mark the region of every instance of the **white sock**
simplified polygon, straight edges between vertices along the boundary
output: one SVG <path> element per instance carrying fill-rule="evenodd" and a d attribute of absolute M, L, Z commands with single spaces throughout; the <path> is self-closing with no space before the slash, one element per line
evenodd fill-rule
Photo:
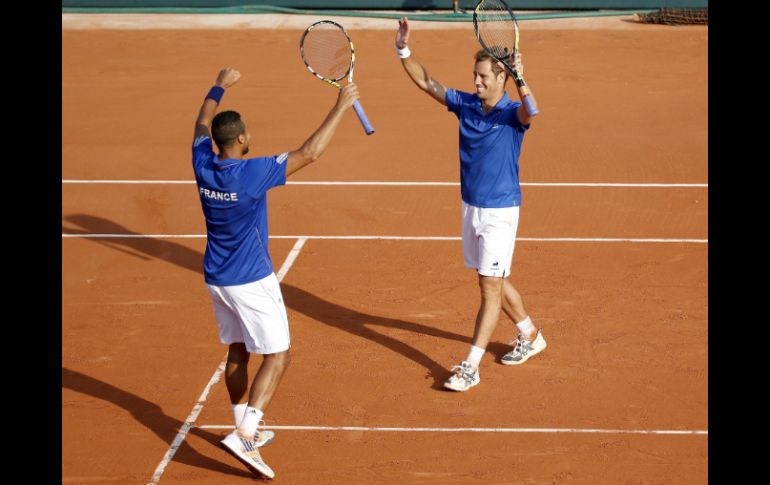
<path fill-rule="evenodd" d="M 485 351 L 485 349 L 472 345 L 466 360 L 472 367 L 474 369 L 478 368 L 482 357 Z"/>
<path fill-rule="evenodd" d="M 516 325 L 520 332 L 524 335 L 530 335 L 534 332 L 536 332 L 536 328 L 533 324 L 529 316 L 528 315 L 525 319 L 520 322 L 516 323 Z"/>
<path fill-rule="evenodd" d="M 232 404 L 232 409 L 235 421 L 235 425 L 237 428 L 243 418 L 245 414 L 248 403 L 247 402 L 243 403 L 237 404 Z"/>
<path fill-rule="evenodd" d="M 243 437 L 250 438 L 254 436 L 257 430 L 258 425 L 264 414 L 261 410 L 253 407 L 247 407 L 243 418 L 238 427 L 238 430 Z"/>

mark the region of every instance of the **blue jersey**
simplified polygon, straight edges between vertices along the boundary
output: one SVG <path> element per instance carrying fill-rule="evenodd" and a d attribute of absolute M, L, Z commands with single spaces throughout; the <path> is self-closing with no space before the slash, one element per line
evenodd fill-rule
<path fill-rule="evenodd" d="M 268 234 L 266 194 L 270 188 L 286 184 L 286 153 L 271 157 L 219 160 L 213 150 L 211 137 L 201 135 L 193 143 L 193 167 L 207 230 L 207 243 L 204 260 L 204 275 L 207 283 L 219 286 L 241 285 L 259 280 L 275 272 L 268 251 Z"/>
<path fill-rule="evenodd" d="M 530 126 L 520 124 L 515 110 L 522 103 L 512 101 L 506 93 L 489 113 L 483 112 L 480 100 L 477 95 L 450 89 L 446 89 L 445 100 L 448 109 L 459 118 L 460 172 L 462 200 L 471 205 L 484 208 L 495 208 L 519 206 L 521 202 L 518 161 L 524 133 Z"/>

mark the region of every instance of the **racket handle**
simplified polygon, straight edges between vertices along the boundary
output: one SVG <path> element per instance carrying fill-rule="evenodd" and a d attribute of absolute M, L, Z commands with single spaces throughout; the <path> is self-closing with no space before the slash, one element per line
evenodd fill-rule
<path fill-rule="evenodd" d="M 539 111 L 535 104 L 533 97 L 530 95 L 526 95 L 523 97 L 523 101 L 530 116 L 535 117 L 539 112 Z"/>
<path fill-rule="evenodd" d="M 367 135 L 371 135 L 375 131 L 368 119 L 363 109 L 358 100 L 353 102 L 353 107 L 361 123 L 364 128 Z"/>

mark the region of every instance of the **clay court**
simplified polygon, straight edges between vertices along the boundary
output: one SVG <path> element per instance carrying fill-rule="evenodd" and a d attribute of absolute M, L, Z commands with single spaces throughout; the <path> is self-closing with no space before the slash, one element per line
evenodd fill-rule
<path fill-rule="evenodd" d="M 521 25 L 526 75 L 542 111 L 525 137 L 520 163 L 524 197 L 511 278 L 548 341 L 548 349 L 521 367 L 499 364 L 516 332 L 510 320 L 501 321 L 481 365 L 482 384 L 465 394 L 441 389 L 450 367 L 466 356 L 479 299 L 475 273 L 462 265 L 457 118 L 410 83 L 392 47 L 397 22 L 376 27 L 343 18 L 356 45 L 355 79 L 376 134 L 367 137 L 351 111 L 321 159 L 269 193 L 270 253 L 281 280 L 292 332 L 292 363 L 264 419 L 278 436 L 261 454 L 276 472 L 276 484 L 427 483 L 547 483 L 700 484 L 708 482 L 708 100 L 708 27 L 639 25 L 622 16 L 598 20 L 534 21 Z M 297 48 L 303 27 L 322 17 L 303 17 L 261 28 L 227 15 L 223 25 L 142 23 L 143 29 L 95 22 L 93 15 L 62 23 L 62 484 L 136 483 L 189 484 L 252 483 L 256 478 L 217 444 L 233 428 L 221 369 L 227 348 L 218 342 L 215 320 L 202 275 L 205 228 L 189 156 L 199 106 L 221 67 L 240 69 L 242 80 L 225 94 L 220 109 L 238 109 L 250 126 L 253 155 L 271 155 L 298 148 L 332 106 L 338 92 L 306 72 Z M 472 91 L 472 57 L 478 46 L 471 26 L 415 22 L 410 45 L 414 54 L 443 85 Z"/>

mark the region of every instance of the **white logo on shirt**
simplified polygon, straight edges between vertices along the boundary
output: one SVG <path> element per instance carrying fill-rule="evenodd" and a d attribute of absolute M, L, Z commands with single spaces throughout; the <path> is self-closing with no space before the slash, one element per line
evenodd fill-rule
<path fill-rule="evenodd" d="M 232 193 L 225 193 L 212 190 L 206 188 L 200 187 L 199 190 L 200 194 L 210 199 L 237 202 L 238 200 L 238 194 L 234 192 Z"/>
<path fill-rule="evenodd" d="M 204 141 L 209 138 L 208 136 L 204 135 L 199 137 L 194 140 L 193 147 L 196 147 Z"/>
<path fill-rule="evenodd" d="M 276 161 L 279 165 L 286 161 L 288 157 L 288 152 L 284 152 L 276 157 Z"/>

